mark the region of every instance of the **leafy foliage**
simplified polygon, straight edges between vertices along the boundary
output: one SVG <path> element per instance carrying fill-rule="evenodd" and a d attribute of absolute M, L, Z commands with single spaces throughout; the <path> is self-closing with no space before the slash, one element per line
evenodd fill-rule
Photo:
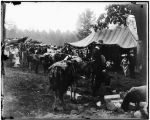
<path fill-rule="evenodd" d="M 86 11 L 79 15 L 79 18 L 77 24 L 78 34 L 77 34 L 79 39 L 82 39 L 86 37 L 91 33 L 90 28 L 93 26 L 91 26 L 95 20 L 95 17 L 93 11 L 89 10 L 91 9 L 86 9 Z"/>
<path fill-rule="evenodd" d="M 97 25 L 93 25 L 93 26 L 95 29 L 95 30 L 99 29 L 108 28 L 108 25 L 113 23 L 114 24 L 122 25 L 126 26 L 126 19 L 129 14 L 132 14 L 132 12 L 130 8 L 129 9 L 128 4 L 120 5 L 122 4 L 113 4 L 106 7 L 106 9 L 107 13 L 105 15 L 104 13 L 100 15 L 97 21 Z"/>

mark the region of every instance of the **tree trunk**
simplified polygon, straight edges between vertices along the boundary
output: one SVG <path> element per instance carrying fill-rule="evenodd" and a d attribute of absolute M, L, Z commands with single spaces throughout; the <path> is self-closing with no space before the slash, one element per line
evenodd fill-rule
<path fill-rule="evenodd" d="M 141 40 L 141 44 L 140 48 L 141 47 L 140 51 L 141 55 L 138 56 L 142 58 L 143 59 L 138 59 L 142 61 L 137 61 L 142 64 L 142 70 L 141 72 L 144 78 L 145 79 L 146 79 L 146 75 L 147 69 L 146 70 L 147 62 L 146 64 L 147 60 L 147 40 L 148 42 L 147 37 L 147 27 L 145 26 L 149 26 L 147 24 L 147 11 L 148 11 L 147 7 L 148 7 L 146 3 L 141 4 L 143 3 L 139 4 L 134 4 L 130 5 L 131 9 L 133 10 L 133 14 L 134 14 L 136 20 L 137 30 L 139 38 L 140 42 Z"/>
<path fill-rule="evenodd" d="M 1 22 L 2 20 L 1 25 L 1 45 L 2 49 L 1 47 L 2 52 L 1 50 L 2 53 L 1 56 L 2 57 L 4 51 L 4 47 L 5 33 L 5 25 L 4 27 L 5 21 L 5 14 L 6 6 L 4 2 L 1 2 L 1 15 L 2 13 Z M 4 65 L 3 61 L 4 63 L 4 59 L 2 58 L 0 59 L 2 60 L 1 63 L 2 61 L 1 67 L 1 71 L 2 75 L 5 75 Z M 4 46 L 2 46 L 2 45 L 3 45 Z"/>

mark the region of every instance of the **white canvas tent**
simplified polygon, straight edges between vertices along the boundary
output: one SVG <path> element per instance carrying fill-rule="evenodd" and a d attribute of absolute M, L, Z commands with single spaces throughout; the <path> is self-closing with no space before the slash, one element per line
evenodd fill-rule
<path fill-rule="evenodd" d="M 137 45 L 138 35 L 133 34 L 133 32 L 128 28 L 130 27 L 118 27 L 114 29 L 105 29 L 95 32 L 94 31 L 88 36 L 82 40 L 72 43 L 68 43 L 72 46 L 77 47 L 85 47 L 89 45 L 91 43 L 95 41 L 103 40 L 103 43 L 106 44 L 111 45 L 116 44 L 120 46 L 122 48 L 132 48 L 137 47 Z"/>

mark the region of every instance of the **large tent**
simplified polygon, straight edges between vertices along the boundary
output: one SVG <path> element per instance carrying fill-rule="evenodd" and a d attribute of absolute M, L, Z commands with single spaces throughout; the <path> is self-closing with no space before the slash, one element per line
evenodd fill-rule
<path fill-rule="evenodd" d="M 134 34 L 133 33 L 129 28 L 130 27 L 118 27 L 114 29 L 105 29 L 95 32 L 94 31 L 88 36 L 82 40 L 72 43 L 68 43 L 72 46 L 77 47 L 85 47 L 89 45 L 91 43 L 95 41 L 98 42 L 99 40 L 103 40 L 103 43 L 106 44 L 111 45 L 115 44 L 120 46 L 122 48 L 132 48 L 137 47 L 137 44 L 138 36 Z"/>
<path fill-rule="evenodd" d="M 96 31 L 96 32 L 94 31 L 88 36 L 82 40 L 73 43 L 69 43 L 70 45 L 75 47 L 78 48 L 82 48 L 86 47 L 90 44 L 95 41 L 96 42 L 100 42 L 100 40 L 103 40 L 103 53 L 106 59 L 106 60 L 110 60 L 114 61 L 116 68 L 116 69 L 120 68 L 120 63 L 122 58 L 121 55 L 124 54 L 129 53 L 129 52 L 131 49 L 134 50 L 134 53 L 137 54 L 138 40 L 138 36 L 134 30 L 127 26 L 125 27 L 123 27 L 118 26 L 113 29 L 105 29 Z"/>

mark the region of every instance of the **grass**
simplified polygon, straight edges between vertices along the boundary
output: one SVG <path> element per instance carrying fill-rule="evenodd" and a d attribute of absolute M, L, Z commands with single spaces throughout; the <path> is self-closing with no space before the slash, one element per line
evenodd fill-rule
<path fill-rule="evenodd" d="M 46 76 L 44 76 L 32 73 L 27 72 L 23 72 L 23 71 L 11 68 L 6 68 L 6 75 L 3 79 L 3 83 L 4 101 L 4 107 L 6 104 L 6 108 L 4 108 L 4 115 L 6 112 L 7 116 L 9 112 L 10 115 L 14 114 L 18 116 L 26 115 L 27 116 L 31 116 L 36 114 L 34 113 L 38 113 L 41 111 L 46 111 L 51 109 L 52 99 L 49 98 L 52 96 L 44 96 L 45 94 L 45 88 L 47 87 L 48 81 Z M 11 97 L 15 95 L 15 99 L 11 100 L 9 103 L 10 105 L 8 105 L 7 101 L 7 96 Z M 10 106 L 13 106 L 13 111 L 11 111 Z M 8 106 L 8 109 L 7 107 Z"/>
<path fill-rule="evenodd" d="M 3 98 L 3 116 L 12 116 L 16 118 L 21 117 L 37 117 L 37 116 L 41 118 L 45 116 L 47 116 L 47 118 L 70 118 L 74 115 L 72 115 L 64 113 L 60 113 L 54 116 L 53 112 L 52 111 L 52 106 L 54 98 L 53 99 L 53 94 L 49 92 L 50 93 L 47 92 L 48 86 L 49 85 L 47 76 L 40 73 L 41 74 L 35 74 L 34 72 L 28 71 L 27 70 L 23 71 L 19 68 L 14 68 L 6 67 L 5 70 L 6 70 L 6 74 L 3 78 L 3 82 L 2 87 L 4 97 Z M 114 75 L 114 79 L 112 80 L 111 87 L 118 90 L 119 91 L 123 91 L 127 90 L 133 86 L 145 85 L 145 81 L 141 79 L 143 78 L 139 76 L 138 75 L 137 79 L 126 78 L 121 75 L 117 74 L 111 74 Z M 126 114 L 122 113 L 115 113 L 105 110 L 101 109 L 96 112 L 97 113 L 91 113 L 93 114 L 88 116 L 91 118 L 107 119 L 128 118 L 132 118 L 132 116 L 130 113 Z M 78 115 L 77 115 L 73 117 L 75 118 L 83 118 L 85 117 L 85 113 L 84 111 Z M 69 102 L 71 101 L 67 100 L 65 101 Z M 86 108 L 84 109 L 89 109 L 87 108 Z"/>

